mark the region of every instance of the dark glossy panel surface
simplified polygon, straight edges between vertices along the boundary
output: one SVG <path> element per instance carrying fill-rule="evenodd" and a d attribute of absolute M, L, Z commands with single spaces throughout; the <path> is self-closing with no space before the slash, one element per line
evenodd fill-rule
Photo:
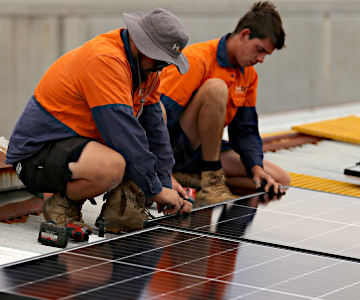
<path fill-rule="evenodd" d="M 149 261 L 151 261 L 162 254 L 157 252 L 162 252 L 163 248 L 170 247 L 174 242 L 175 237 L 178 243 L 192 243 L 196 244 L 196 239 L 201 239 L 201 235 L 195 235 L 184 232 L 164 228 L 160 230 L 140 231 L 135 234 L 128 235 L 125 237 L 119 237 L 105 243 L 101 243 L 78 249 L 72 250 L 71 253 L 81 255 L 96 257 L 103 257 L 111 260 L 132 262 L 131 258 L 140 254 L 145 253 L 148 258 L 149 256 Z M 148 266 L 152 266 L 153 262 Z"/>
<path fill-rule="evenodd" d="M 287 299 L 358 299 L 360 292 L 360 259 L 360 220 L 360 202 L 358 198 L 343 196 L 290 187 L 281 199 L 269 199 L 267 194 L 259 194 L 218 205 L 197 210 L 188 216 L 165 217 L 149 225 L 160 224 L 168 227 L 156 227 L 42 258 L 0 269 L 2 279 L 0 292 L 17 295 L 24 295 L 45 299 L 177 299 L 183 300 L 204 299 Z"/>
<path fill-rule="evenodd" d="M 353 258 L 360 258 L 360 252 L 350 250 L 360 244 L 360 202 L 358 198 L 321 192 L 298 188 L 290 187 L 280 199 L 276 198 L 270 199 L 267 194 L 259 194 L 215 206 L 206 207 L 195 211 L 188 216 L 166 217 L 154 223 L 168 226 L 179 227 L 236 239 L 246 239 L 261 242 L 281 245 L 334 254 L 348 255 Z"/>
<path fill-rule="evenodd" d="M 0 292 L 50 299 L 180 299 L 184 300 L 203 299 L 233 299 L 239 297 L 246 299 L 301 299 L 308 297 L 319 297 L 323 299 L 332 299 L 333 294 L 344 295 L 353 300 L 358 295 L 357 284 L 360 280 L 360 264 L 287 250 L 235 241 L 192 233 L 162 228 L 154 229 L 136 233 L 100 243 L 1 269 L 2 273 L 6 275 L 7 286 Z"/>
<path fill-rule="evenodd" d="M 116 284 L 99 289 L 94 289 L 82 294 L 76 295 L 76 299 L 134 299 L 164 299 L 168 300 L 175 299 L 179 300 L 208 299 L 233 299 L 240 296 L 255 292 L 257 289 L 254 288 L 221 282 L 214 280 L 210 280 L 164 271 L 160 271 L 140 278 L 135 278 L 132 280 L 120 282 Z"/>
<path fill-rule="evenodd" d="M 122 264 L 103 262 L 101 264 L 87 268 L 76 269 L 72 270 L 72 266 L 69 261 L 68 265 L 69 269 L 67 273 L 58 274 L 57 276 L 42 280 L 31 282 L 26 285 L 18 286 L 5 291 L 9 293 L 22 293 L 28 296 L 46 299 L 58 299 L 76 296 L 96 290 L 108 289 L 119 282 L 125 282 L 134 278 L 139 278 L 139 287 L 146 284 L 147 274 L 151 274 L 153 270 L 135 266 L 131 266 Z M 77 257 L 72 255 L 73 262 Z M 94 258 L 88 258 L 89 262 Z M 27 279 L 31 281 L 31 277 Z M 117 292 L 120 293 L 119 289 Z"/>
<path fill-rule="evenodd" d="M 2 282 L 1 286 L 5 286 L 8 288 L 21 286 L 28 283 L 29 281 L 34 282 L 40 282 L 46 279 L 53 279 L 60 275 L 65 274 L 73 270 L 80 270 L 94 267 L 102 263 L 102 259 L 94 258 L 90 260 L 86 257 L 75 257 L 72 255 L 65 252 L 59 254 L 53 255 L 43 258 L 1 269 L 2 273 L 6 278 L 6 285 Z"/>

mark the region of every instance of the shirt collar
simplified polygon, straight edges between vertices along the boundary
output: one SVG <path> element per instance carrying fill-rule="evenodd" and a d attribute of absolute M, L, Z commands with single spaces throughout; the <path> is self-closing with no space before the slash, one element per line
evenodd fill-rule
<path fill-rule="evenodd" d="M 127 59 L 130 65 L 133 76 L 137 73 L 136 70 L 131 54 L 129 40 L 128 35 L 128 31 L 127 29 L 123 29 L 121 32 L 121 38 L 123 42 Z"/>
<path fill-rule="evenodd" d="M 236 69 L 238 67 L 242 74 L 244 73 L 244 69 L 241 67 L 237 65 L 231 65 L 229 59 L 226 46 L 226 40 L 230 37 L 231 33 L 225 34 L 227 35 L 222 36 L 219 42 L 217 50 L 217 58 L 218 64 L 222 67 L 226 68 L 227 67 L 231 67 L 234 69 Z"/>

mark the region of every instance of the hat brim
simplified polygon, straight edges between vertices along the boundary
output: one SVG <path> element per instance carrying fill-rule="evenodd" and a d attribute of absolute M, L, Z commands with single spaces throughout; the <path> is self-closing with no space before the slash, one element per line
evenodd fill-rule
<path fill-rule="evenodd" d="M 189 69 L 189 63 L 186 57 L 183 53 L 176 57 L 171 56 L 155 44 L 149 37 L 143 29 L 138 20 L 142 18 L 145 14 L 141 12 L 131 13 L 132 14 L 123 13 L 125 23 L 133 41 L 138 49 L 142 53 L 148 57 L 156 60 L 165 61 L 174 64 L 178 69 L 181 74 L 185 74 Z"/>

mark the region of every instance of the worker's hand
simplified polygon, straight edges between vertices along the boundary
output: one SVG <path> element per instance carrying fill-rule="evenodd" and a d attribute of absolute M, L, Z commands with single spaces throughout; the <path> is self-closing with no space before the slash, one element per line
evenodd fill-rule
<path fill-rule="evenodd" d="M 163 211 L 164 213 L 175 214 L 177 213 L 181 214 L 186 213 L 190 213 L 192 209 L 192 204 L 186 200 L 182 199 L 179 195 L 177 191 L 164 187 L 163 187 L 162 191 L 158 194 L 153 197 L 153 200 L 157 203 L 158 209 L 159 212 Z"/>
<path fill-rule="evenodd" d="M 273 188 L 273 193 L 276 195 L 281 195 L 285 194 L 285 193 L 281 185 L 277 182 L 268 174 L 266 174 L 261 166 L 255 165 L 252 169 L 253 176 L 253 180 L 255 185 L 256 190 L 257 189 L 262 187 L 262 183 L 265 182 L 266 184 L 263 188 L 265 192 L 269 191 L 272 186 Z"/>
<path fill-rule="evenodd" d="M 171 175 L 172 184 L 172 188 L 176 191 L 181 195 L 182 195 L 183 198 L 188 199 L 189 197 L 186 191 L 185 190 L 176 179 L 172 176 Z"/>

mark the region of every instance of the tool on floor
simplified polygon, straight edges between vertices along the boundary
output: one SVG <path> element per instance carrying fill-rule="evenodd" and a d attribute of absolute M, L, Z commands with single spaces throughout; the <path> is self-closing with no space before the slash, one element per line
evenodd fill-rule
<path fill-rule="evenodd" d="M 40 230 L 38 238 L 38 242 L 39 242 L 47 246 L 51 246 L 56 247 L 65 248 L 68 242 L 69 237 L 69 233 L 66 228 L 67 227 L 56 225 L 55 221 L 48 221 L 46 222 L 42 222 L 40 228 Z"/>
<path fill-rule="evenodd" d="M 89 236 L 92 232 L 86 226 L 74 224 L 75 223 L 69 223 L 65 226 L 57 225 L 55 221 L 49 221 L 45 222 L 42 222 L 40 228 L 38 239 L 38 243 L 39 242 L 47 246 L 51 246 L 55 247 L 66 248 L 69 238 L 81 242 L 89 240 Z"/>
<path fill-rule="evenodd" d="M 105 217 L 98 217 L 98 219 L 96 221 L 98 225 L 99 229 L 99 233 L 98 236 L 101 237 L 105 237 L 106 233 L 106 226 L 108 222 L 107 222 Z"/>
<path fill-rule="evenodd" d="M 89 236 L 91 233 L 90 229 L 83 225 L 79 225 L 72 223 L 67 223 L 65 227 L 66 227 L 66 229 L 69 233 L 69 238 L 74 239 L 74 240 L 84 242 L 82 241 L 87 241 L 89 240 Z"/>

